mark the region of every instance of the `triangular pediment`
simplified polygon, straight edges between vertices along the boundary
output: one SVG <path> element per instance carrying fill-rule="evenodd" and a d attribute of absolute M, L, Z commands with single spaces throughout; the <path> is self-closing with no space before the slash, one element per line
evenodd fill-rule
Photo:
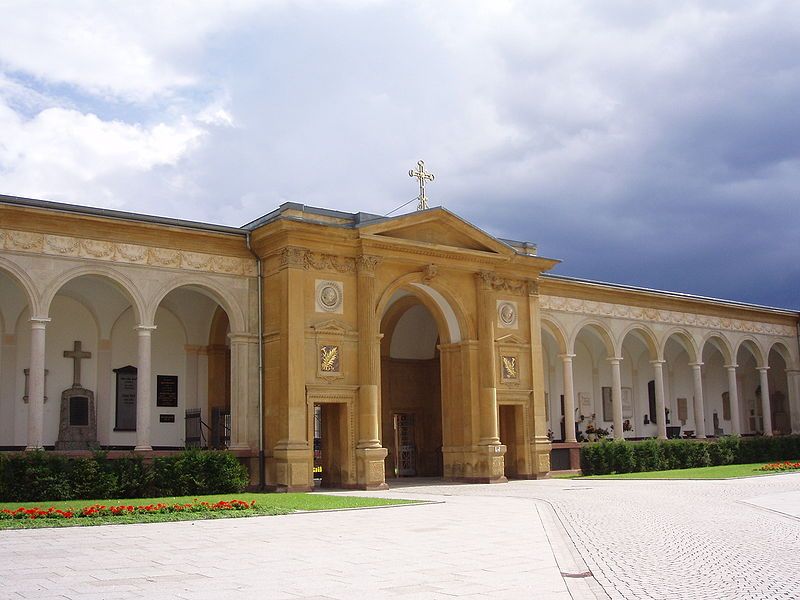
<path fill-rule="evenodd" d="M 349 333 L 350 329 L 346 323 L 338 320 L 328 320 L 314 324 L 311 327 L 316 334 L 337 335 L 345 335 Z"/>
<path fill-rule="evenodd" d="M 525 339 L 518 336 L 514 334 L 508 334 L 495 339 L 496 343 L 500 345 L 526 345 L 529 343 Z"/>
<path fill-rule="evenodd" d="M 442 208 L 438 208 L 409 214 L 361 227 L 362 235 L 373 235 L 378 237 L 434 246 L 442 246 L 457 249 L 502 254 L 514 254 L 512 248 L 471 224 Z"/>

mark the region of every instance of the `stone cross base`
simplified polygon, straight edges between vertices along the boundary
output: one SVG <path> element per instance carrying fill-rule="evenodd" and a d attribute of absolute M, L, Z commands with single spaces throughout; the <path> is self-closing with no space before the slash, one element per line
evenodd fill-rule
<path fill-rule="evenodd" d="M 93 391 L 80 387 L 73 387 L 64 391 L 61 396 L 61 403 L 59 433 L 58 439 L 55 445 L 56 450 L 79 450 L 90 449 L 98 445 L 97 436 L 96 409 Z"/>

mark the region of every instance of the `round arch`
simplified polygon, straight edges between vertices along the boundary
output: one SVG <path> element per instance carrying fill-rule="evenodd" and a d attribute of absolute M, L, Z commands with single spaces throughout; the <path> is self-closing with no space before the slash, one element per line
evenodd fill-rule
<path fill-rule="evenodd" d="M 594 319 L 585 319 L 578 324 L 569 338 L 568 351 L 573 353 L 576 340 L 584 329 L 591 331 L 600 338 L 606 349 L 607 354 L 609 358 L 618 356 L 617 352 L 611 332 L 607 325 L 601 321 Z"/>
<path fill-rule="evenodd" d="M 766 353 L 767 359 L 773 350 L 783 358 L 787 369 L 796 369 L 798 366 L 797 361 L 789 348 L 783 340 L 776 340 L 769 346 Z"/>
<path fill-rule="evenodd" d="M 552 336 L 557 345 L 559 353 L 563 354 L 567 354 L 567 336 L 562 326 L 558 323 L 556 319 L 546 315 L 541 315 L 540 322 L 541 320 L 542 329 Z"/>
<path fill-rule="evenodd" d="M 463 306 L 447 288 L 439 284 L 435 287 L 428 283 L 424 283 L 422 273 L 412 273 L 397 279 L 388 285 L 381 295 L 376 308 L 377 321 L 381 321 L 396 292 L 404 291 L 417 297 L 430 311 L 436 321 L 441 336 L 448 339 L 442 339 L 442 343 L 456 343 L 466 339 L 475 339 L 475 333 L 471 324 L 464 316 L 466 312 Z"/>
<path fill-rule="evenodd" d="M 653 331 L 641 324 L 633 323 L 626 328 L 619 337 L 618 344 L 621 353 L 625 342 L 629 335 L 633 335 L 643 342 L 648 351 L 650 356 L 650 360 L 659 360 L 661 357 L 659 350 L 657 339 Z"/>
<path fill-rule="evenodd" d="M 769 355 L 765 355 L 760 345 L 755 338 L 748 336 L 739 341 L 735 348 L 734 357 L 735 355 L 737 362 L 739 353 L 743 347 L 750 352 L 754 359 L 757 367 L 763 367 L 768 366 L 767 360 Z"/>
<path fill-rule="evenodd" d="M 186 288 L 204 295 L 217 302 L 228 315 L 232 332 L 243 332 L 247 331 L 245 315 L 240 306 L 228 291 L 214 282 L 199 276 L 185 276 L 170 282 L 162 287 L 153 297 L 144 313 L 147 317 L 147 322 L 152 324 L 156 311 L 163 300 L 170 292 L 182 288 Z"/>
<path fill-rule="evenodd" d="M 22 288 L 32 316 L 42 317 L 46 315 L 46 311 L 42 313 L 42 307 L 34 284 L 28 273 L 21 268 L 15 263 L 3 257 L 0 257 L 0 269 L 12 278 Z"/>
<path fill-rule="evenodd" d="M 711 345 L 719 351 L 723 357 L 724 363 L 726 365 L 734 365 L 736 361 L 735 355 L 731 344 L 722 333 L 715 331 L 711 331 L 705 335 L 700 344 L 699 351 L 699 356 L 702 357 L 706 347 L 709 343 Z"/>
<path fill-rule="evenodd" d="M 675 339 L 678 344 L 686 351 L 689 357 L 689 363 L 697 363 L 701 361 L 701 355 L 697 344 L 694 338 L 687 330 L 680 328 L 674 328 L 669 330 L 665 333 L 659 346 L 659 351 L 662 356 L 665 356 L 666 346 L 670 339 Z"/>
<path fill-rule="evenodd" d="M 134 315 L 138 323 L 142 323 L 142 317 L 146 314 L 144 309 L 145 303 L 134 283 L 126 276 L 111 268 L 99 266 L 80 266 L 65 272 L 60 275 L 48 285 L 42 297 L 41 307 L 44 315 L 48 314 L 51 303 L 56 294 L 69 282 L 82 276 L 95 276 L 106 279 L 128 299 L 134 311 Z"/>

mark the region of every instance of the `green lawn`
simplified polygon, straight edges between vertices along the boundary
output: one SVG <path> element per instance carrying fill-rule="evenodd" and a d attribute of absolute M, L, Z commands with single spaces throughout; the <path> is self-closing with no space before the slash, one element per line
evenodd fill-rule
<path fill-rule="evenodd" d="M 383 498 L 296 493 L 281 494 L 273 493 L 241 493 L 218 495 L 152 498 L 81 500 L 45 502 L 22 502 L 0 503 L 0 509 L 14 510 L 20 507 L 45 509 L 52 507 L 63 510 L 68 509 L 76 509 L 97 504 L 108 506 L 125 505 L 137 506 L 162 503 L 166 504 L 191 503 L 195 500 L 204 501 L 212 504 L 221 500 L 239 499 L 246 502 L 257 501 L 253 509 L 243 510 L 197 513 L 141 514 L 100 517 L 95 518 L 0 520 L 0 529 L 34 528 L 132 523 L 141 523 L 273 515 L 286 514 L 297 511 L 329 510 L 393 505 L 414 503 L 416 501 L 387 499 Z"/>
<path fill-rule="evenodd" d="M 782 472 L 775 472 L 757 471 L 756 469 L 768 463 L 754 463 L 752 464 L 728 465 L 659 471 L 589 476 L 576 476 L 575 479 L 722 479 L 746 477 L 772 475 Z"/>

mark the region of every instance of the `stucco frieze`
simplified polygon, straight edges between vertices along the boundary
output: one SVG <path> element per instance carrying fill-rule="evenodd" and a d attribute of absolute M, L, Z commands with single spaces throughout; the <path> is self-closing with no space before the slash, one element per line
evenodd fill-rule
<path fill-rule="evenodd" d="M 355 270 L 356 263 L 355 259 L 347 257 L 339 257 L 329 254 L 315 253 L 310 251 L 305 254 L 304 261 L 304 266 L 308 269 L 312 269 L 320 271 L 333 271 L 339 273 L 349 273 Z"/>
<path fill-rule="evenodd" d="M 588 315 L 619 318 L 637 321 L 698 327 L 719 330 L 724 330 L 783 336 L 796 336 L 796 331 L 792 327 L 768 323 L 723 317 L 711 316 L 685 312 L 656 309 L 563 297 L 542 295 L 539 300 L 542 310 Z"/>
<path fill-rule="evenodd" d="M 519 295 L 527 295 L 529 292 L 529 286 L 527 281 L 509 279 L 501 277 L 490 271 L 481 271 L 475 274 L 483 289 L 496 291 Z"/>
<path fill-rule="evenodd" d="M 242 258 L 179 250 L 66 236 L 7 230 L 0 230 L 0 248 L 14 251 L 54 256 L 75 257 L 119 263 L 148 265 L 160 267 L 225 274 L 255 276 L 255 266 L 251 260 Z"/>

